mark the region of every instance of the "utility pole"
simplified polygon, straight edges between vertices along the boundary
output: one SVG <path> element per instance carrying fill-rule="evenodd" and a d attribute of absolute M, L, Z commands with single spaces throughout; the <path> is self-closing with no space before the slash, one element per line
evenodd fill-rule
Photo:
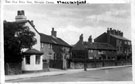
<path fill-rule="evenodd" d="M 84 71 L 87 71 L 87 56 L 85 52 L 84 64 Z"/>

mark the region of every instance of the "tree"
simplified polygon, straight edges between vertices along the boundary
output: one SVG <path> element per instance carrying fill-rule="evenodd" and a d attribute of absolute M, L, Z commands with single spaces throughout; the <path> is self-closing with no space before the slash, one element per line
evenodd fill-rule
<path fill-rule="evenodd" d="M 30 31 L 28 26 L 24 26 L 25 22 L 20 23 L 18 22 L 8 22 L 4 21 L 4 48 L 5 62 L 13 62 L 11 63 L 16 62 L 21 62 L 22 60 L 22 55 L 23 57 L 21 49 L 22 50 L 24 48 L 31 48 L 35 43 L 36 45 L 36 39 L 34 38 L 35 34 L 34 32 Z"/>

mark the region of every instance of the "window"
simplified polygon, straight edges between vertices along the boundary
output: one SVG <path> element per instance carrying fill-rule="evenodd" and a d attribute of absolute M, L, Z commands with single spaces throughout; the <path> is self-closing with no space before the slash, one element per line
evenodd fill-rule
<path fill-rule="evenodd" d="M 89 53 L 93 53 L 93 50 L 89 50 Z"/>
<path fill-rule="evenodd" d="M 93 57 L 91 56 L 89 56 L 89 59 L 93 59 Z"/>
<path fill-rule="evenodd" d="M 52 49 L 52 45 L 50 44 L 48 44 L 49 49 Z"/>
<path fill-rule="evenodd" d="M 103 51 L 99 50 L 101 51 L 98 51 L 98 54 L 103 54 Z"/>
<path fill-rule="evenodd" d="M 26 64 L 30 64 L 30 56 L 26 56 L 25 59 L 26 57 Z"/>
<path fill-rule="evenodd" d="M 36 55 L 36 64 L 40 64 L 40 56 L 38 55 Z"/>
<path fill-rule="evenodd" d="M 131 45 L 131 42 L 128 42 L 128 45 Z"/>
<path fill-rule="evenodd" d="M 125 44 L 127 44 L 127 41 L 125 41 Z"/>

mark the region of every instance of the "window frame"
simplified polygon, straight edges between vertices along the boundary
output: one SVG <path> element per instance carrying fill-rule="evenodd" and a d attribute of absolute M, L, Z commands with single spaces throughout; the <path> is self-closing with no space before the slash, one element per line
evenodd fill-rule
<path fill-rule="evenodd" d="M 25 57 L 25 64 L 30 65 L 30 56 L 28 55 L 26 56 Z"/>
<path fill-rule="evenodd" d="M 37 55 L 35 57 L 35 64 L 40 64 L 40 57 L 41 56 Z"/>

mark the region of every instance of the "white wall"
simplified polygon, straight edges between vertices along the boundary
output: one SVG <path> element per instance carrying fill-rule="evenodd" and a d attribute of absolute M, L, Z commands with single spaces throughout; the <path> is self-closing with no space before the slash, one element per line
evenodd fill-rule
<path fill-rule="evenodd" d="M 26 64 L 25 56 L 23 59 L 22 66 L 23 64 L 22 69 L 22 70 L 27 71 L 33 71 L 38 70 L 42 70 L 43 68 L 42 55 L 40 58 L 40 64 L 36 64 L 35 60 L 35 56 L 37 55 L 31 55 L 30 58 L 30 64 Z"/>
<path fill-rule="evenodd" d="M 33 56 L 30 56 L 30 65 L 26 64 L 25 58 L 23 58 L 22 65 L 22 70 L 27 71 L 40 70 L 42 70 L 43 69 L 42 56 L 40 58 L 40 64 L 35 64 L 35 55 L 31 55 Z M 36 31 L 30 24 L 28 21 L 25 25 L 26 26 L 27 26 L 31 29 L 29 30 L 35 33 L 35 38 L 37 39 L 37 43 L 31 47 L 33 48 L 40 51 L 40 36 Z M 23 49 L 23 51 L 24 51 L 28 49 Z"/>
<path fill-rule="evenodd" d="M 31 48 L 34 48 L 40 51 L 40 36 L 36 31 L 30 24 L 28 21 L 25 25 L 29 27 L 31 29 L 29 30 L 35 33 L 35 38 L 37 39 L 37 43 Z"/>

